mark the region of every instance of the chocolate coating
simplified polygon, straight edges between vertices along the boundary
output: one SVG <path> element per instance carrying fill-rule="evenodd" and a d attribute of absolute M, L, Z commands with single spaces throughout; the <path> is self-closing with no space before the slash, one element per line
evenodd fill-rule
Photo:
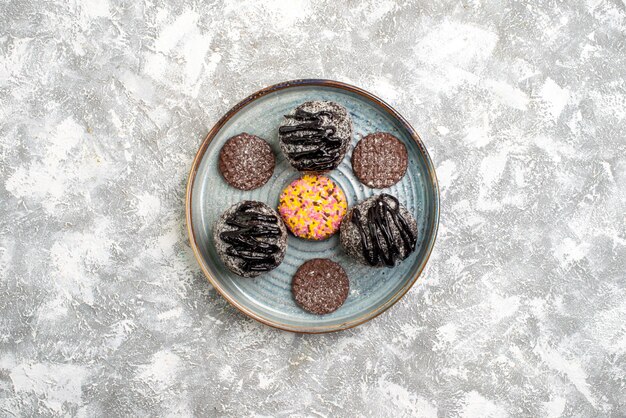
<path fill-rule="evenodd" d="M 242 190 L 250 190 L 258 188 L 267 182 L 273 173 L 275 165 L 275 157 L 269 144 L 263 139 L 258 136 L 242 133 L 227 140 L 220 152 L 218 167 L 220 172 L 227 183 L 236 188 Z"/>
<path fill-rule="evenodd" d="M 287 245 L 287 231 L 278 214 L 271 208 L 262 202 L 250 201 L 243 201 L 226 210 L 215 224 L 213 236 L 217 252 L 227 268 L 236 274 L 245 277 L 254 277 L 277 267 L 283 260 Z"/>
<path fill-rule="evenodd" d="M 313 259 L 304 263 L 299 267 L 294 276 L 292 282 L 292 293 L 299 306 L 312 313 L 319 314 L 328 314 L 338 309 L 344 302 L 348 296 L 349 288 L 349 279 L 344 269 L 339 264 L 327 259 Z"/>
<path fill-rule="evenodd" d="M 373 188 L 385 188 L 391 186 L 399 181 L 403 177 L 406 172 L 408 164 L 408 154 L 405 145 L 397 138 L 389 133 L 381 132 L 378 132 L 368 135 L 359 141 L 354 150 L 352 156 L 352 164 L 353 170 L 358 179 L 364 184 Z"/>
<path fill-rule="evenodd" d="M 352 136 L 352 125 L 350 117 L 346 109 L 342 106 L 336 103 L 328 101 L 312 101 L 304 103 L 285 116 L 285 121 L 279 129 L 279 138 L 281 149 L 292 166 L 300 171 L 315 172 L 323 172 L 331 170 L 337 167 L 345 155 Z"/>
<path fill-rule="evenodd" d="M 365 264 L 376 267 L 393 267 L 400 261 L 405 259 L 415 250 L 418 232 L 417 223 L 413 215 L 392 196 L 387 194 L 373 196 L 350 209 L 344 218 L 340 230 L 340 240 L 345 252 Z"/>

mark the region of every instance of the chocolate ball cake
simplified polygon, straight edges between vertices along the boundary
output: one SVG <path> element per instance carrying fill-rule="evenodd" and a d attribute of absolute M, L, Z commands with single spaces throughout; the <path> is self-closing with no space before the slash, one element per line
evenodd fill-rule
<path fill-rule="evenodd" d="M 227 268 L 237 275 L 245 277 L 254 277 L 277 267 L 283 260 L 287 245 L 287 231 L 277 212 L 262 202 L 252 201 L 244 201 L 234 205 L 224 212 L 215 224 L 213 236 L 217 252 Z"/>
<path fill-rule="evenodd" d="M 346 253 L 362 263 L 376 267 L 393 267 L 400 261 L 408 257 L 416 248 L 418 230 L 417 223 L 413 215 L 392 196 L 388 194 L 380 194 L 368 198 L 349 210 L 342 222 L 340 230 L 340 241 Z"/>
<path fill-rule="evenodd" d="M 342 106 L 334 102 L 328 101 L 311 101 L 303 103 L 286 116 L 283 124 L 279 129 L 279 140 L 281 148 L 291 165 L 299 171 L 316 172 L 325 172 L 336 168 L 340 163 L 345 155 L 352 136 L 352 122 L 347 110 Z"/>

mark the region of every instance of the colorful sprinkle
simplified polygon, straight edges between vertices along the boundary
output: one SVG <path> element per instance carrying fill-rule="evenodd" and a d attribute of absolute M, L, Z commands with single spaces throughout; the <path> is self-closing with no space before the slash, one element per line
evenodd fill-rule
<path fill-rule="evenodd" d="M 344 193 L 333 181 L 326 177 L 313 175 L 304 175 L 303 177 L 294 181 L 284 189 L 280 197 L 278 210 L 285 223 L 295 236 L 307 239 L 322 240 L 327 238 L 336 233 L 347 210 L 347 201 Z"/>

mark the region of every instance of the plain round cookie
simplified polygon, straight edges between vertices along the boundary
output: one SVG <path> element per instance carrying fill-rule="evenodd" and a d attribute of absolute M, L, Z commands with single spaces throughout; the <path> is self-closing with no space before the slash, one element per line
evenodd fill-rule
<path fill-rule="evenodd" d="M 220 172 L 227 183 L 236 188 L 242 190 L 253 190 L 265 184 L 273 174 L 275 163 L 275 157 L 269 144 L 263 139 L 257 136 L 246 133 L 242 133 L 228 139 L 220 151 L 218 166 Z"/>
<path fill-rule="evenodd" d="M 306 262 L 299 267 L 294 276 L 292 282 L 292 293 L 296 303 L 306 311 L 316 314 L 328 314 L 338 309 L 344 302 L 348 296 L 349 288 L 349 279 L 344 269 L 339 264 L 328 259 L 313 259 Z"/>
<path fill-rule="evenodd" d="M 264 203 L 255 201 L 243 201 L 232 206 L 224 212 L 214 225 L 213 238 L 218 255 L 228 269 L 239 276 L 246 277 L 254 277 L 274 269 L 283 261 L 287 246 L 287 230 L 276 211 Z"/>
<path fill-rule="evenodd" d="M 375 267 L 392 267 L 409 256 L 416 248 L 418 228 L 415 218 L 396 198 L 388 194 L 381 194 L 372 196 L 349 209 L 341 225 L 340 232 L 340 242 L 346 253 L 361 263 Z M 388 230 L 391 245 L 387 245 L 383 230 Z"/>
<path fill-rule="evenodd" d="M 373 188 L 384 188 L 389 187 L 396 183 L 405 175 L 408 164 L 408 154 L 405 146 L 397 137 L 385 132 L 378 132 L 368 135 L 361 139 L 357 144 L 352 155 L 352 164 L 353 170 L 358 179 L 364 184 Z"/>
<path fill-rule="evenodd" d="M 347 209 L 347 201 L 344 193 L 340 187 L 328 177 L 308 174 L 295 180 L 283 190 L 280 196 L 278 210 L 283 220 L 287 226 L 296 237 L 314 240 L 325 240 L 337 232 Z"/>
<path fill-rule="evenodd" d="M 346 153 L 352 138 L 352 124 L 350 115 L 344 107 L 334 102 L 328 101 L 310 101 L 302 104 L 285 116 L 285 120 L 279 129 L 279 139 L 281 150 L 291 165 L 299 171 L 312 172 L 325 172 L 336 168 L 341 162 Z"/>

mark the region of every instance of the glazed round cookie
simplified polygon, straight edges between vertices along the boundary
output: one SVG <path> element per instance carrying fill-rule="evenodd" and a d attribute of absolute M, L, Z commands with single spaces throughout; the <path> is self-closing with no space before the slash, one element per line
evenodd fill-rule
<path fill-rule="evenodd" d="M 324 176 L 310 175 L 306 175 L 294 181 L 282 191 L 280 198 L 278 210 L 284 222 L 294 235 L 301 238 L 316 240 L 324 240 L 337 232 L 347 209 L 347 201 L 344 193 L 338 185 L 330 179 Z"/>
<path fill-rule="evenodd" d="M 328 101 L 308 101 L 299 106 L 285 117 L 285 121 L 279 129 L 279 140 L 281 148 L 291 165 L 299 171 L 316 172 L 323 172 L 331 170 L 337 167 L 345 155 L 352 136 L 352 122 L 347 110 L 342 106 L 334 102 Z"/>
<path fill-rule="evenodd" d="M 373 188 L 385 188 L 391 186 L 399 181 L 403 177 L 406 172 L 408 164 L 408 154 L 405 146 L 397 137 L 385 132 L 377 132 L 368 135 L 359 141 L 354 150 L 352 156 L 352 164 L 353 170 L 358 179 L 364 184 Z"/>
<path fill-rule="evenodd" d="M 227 183 L 236 188 L 242 190 L 250 190 L 255 189 L 265 184 L 273 174 L 275 163 L 275 157 L 269 144 L 263 139 L 257 136 L 246 133 L 242 133 L 227 140 L 220 151 L 218 166 L 220 172 Z"/>
<path fill-rule="evenodd" d="M 340 236 L 341 243 L 347 254 L 355 258 L 362 263 L 376 267 L 393 267 L 398 262 L 408 257 L 416 248 L 418 230 L 417 223 L 413 215 L 392 196 L 388 194 L 381 194 L 370 197 L 349 210 L 341 225 Z"/>
<path fill-rule="evenodd" d="M 297 304 L 305 310 L 315 314 L 328 314 L 338 309 L 344 302 L 348 296 L 349 288 L 349 279 L 344 269 L 339 264 L 327 259 L 313 259 L 306 262 L 299 267 L 294 276 L 292 282 L 292 293 Z"/>
<path fill-rule="evenodd" d="M 224 212 L 215 224 L 213 236 L 217 252 L 227 268 L 237 275 L 245 277 L 254 277 L 277 267 L 283 260 L 287 245 L 287 231 L 275 210 L 261 202 L 253 201 L 244 201 L 234 205 Z"/>

